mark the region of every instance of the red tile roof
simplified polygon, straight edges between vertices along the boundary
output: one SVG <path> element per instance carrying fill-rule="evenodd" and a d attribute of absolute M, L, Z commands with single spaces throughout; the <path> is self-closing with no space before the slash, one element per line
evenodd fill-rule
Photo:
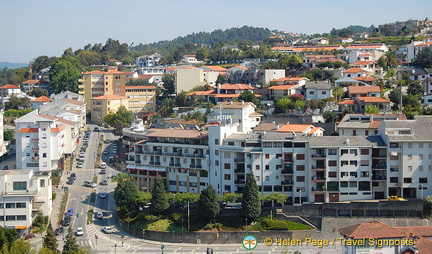
<path fill-rule="evenodd" d="M 201 67 L 206 68 L 214 71 L 225 72 L 227 71 L 227 69 L 220 66 L 203 66 Z"/>
<path fill-rule="evenodd" d="M 20 131 L 20 133 L 31 133 L 38 132 L 38 128 L 22 128 L 18 131 Z"/>
<path fill-rule="evenodd" d="M 307 129 L 308 129 L 314 126 L 311 125 L 305 124 L 287 124 L 282 126 L 276 131 L 279 132 L 292 132 L 301 133 Z"/>
<path fill-rule="evenodd" d="M 379 86 L 348 86 L 348 92 L 352 94 L 362 93 L 366 93 L 371 92 L 380 93 L 381 90 Z"/>
<path fill-rule="evenodd" d="M 24 84 L 35 84 L 44 83 L 48 83 L 47 81 L 43 80 L 28 80 L 21 83 Z"/>
<path fill-rule="evenodd" d="M 376 81 L 376 79 L 372 77 L 358 77 L 353 79 L 355 80 L 367 82 L 371 82 Z"/>
<path fill-rule="evenodd" d="M 371 221 L 373 222 L 364 223 L 349 227 L 339 229 L 340 234 L 346 237 L 355 239 L 376 238 L 380 239 L 381 238 L 403 238 L 407 236 L 406 234 L 384 223 L 377 221 Z"/>
<path fill-rule="evenodd" d="M 379 97 L 360 97 L 357 99 L 365 102 L 368 103 L 382 103 L 391 102 L 387 99 L 384 99 Z"/>
<path fill-rule="evenodd" d="M 345 73 L 353 73 L 364 72 L 368 72 L 364 70 L 359 68 L 351 68 L 342 72 Z"/>
<path fill-rule="evenodd" d="M 20 89 L 20 87 L 15 85 L 10 84 L 6 84 L 6 85 L 0 87 L 0 89 Z"/>
<path fill-rule="evenodd" d="M 354 100 L 344 100 L 346 101 L 342 101 L 338 103 L 338 105 L 342 105 L 346 104 L 347 105 L 352 104 L 356 104 L 356 101 Z"/>
<path fill-rule="evenodd" d="M 255 88 L 246 84 L 233 84 L 225 83 L 220 86 L 220 89 L 231 90 L 252 90 Z"/>
<path fill-rule="evenodd" d="M 272 81 L 280 82 L 289 81 L 299 81 L 303 79 L 307 79 L 303 77 L 284 77 L 282 78 L 281 78 L 273 80 Z"/>
<path fill-rule="evenodd" d="M 297 86 L 298 85 L 275 85 L 268 88 L 270 90 L 288 90 Z"/>
<path fill-rule="evenodd" d="M 154 86 L 150 85 L 148 86 L 125 86 L 126 91 L 128 89 L 145 89 L 154 90 L 157 88 Z"/>
<path fill-rule="evenodd" d="M 384 44 L 362 44 L 358 45 L 352 44 L 354 45 L 350 45 L 344 48 L 349 49 L 364 49 L 362 48 L 369 49 L 377 49 L 381 48 Z"/>
<path fill-rule="evenodd" d="M 187 95 L 191 96 L 189 95 L 193 95 L 202 96 L 209 95 L 215 92 L 214 88 L 213 90 L 203 91 L 195 91 L 187 94 Z"/>
<path fill-rule="evenodd" d="M 32 102 L 50 102 L 51 100 L 49 97 L 45 96 L 41 96 L 31 101 Z"/>

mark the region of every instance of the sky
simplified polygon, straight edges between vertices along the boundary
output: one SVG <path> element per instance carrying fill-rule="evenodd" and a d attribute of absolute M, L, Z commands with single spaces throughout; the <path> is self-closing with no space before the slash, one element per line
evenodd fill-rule
<path fill-rule="evenodd" d="M 73 51 L 81 49 L 87 44 L 104 43 L 110 38 L 128 44 L 150 43 L 162 40 L 169 40 L 195 32 L 211 32 L 217 29 L 223 30 L 235 27 L 249 26 L 266 28 L 289 32 L 310 34 L 330 32 L 332 28 L 340 29 L 352 25 L 361 25 L 366 27 L 410 19 L 423 20 L 427 17 L 431 20 L 432 1 L 428 0 L 285 0 L 215 0 L 211 1 L 201 0 L 82 0 L 0 0 L 0 62 L 26 63 L 40 56 L 61 56 L 66 48 L 71 47 Z"/>

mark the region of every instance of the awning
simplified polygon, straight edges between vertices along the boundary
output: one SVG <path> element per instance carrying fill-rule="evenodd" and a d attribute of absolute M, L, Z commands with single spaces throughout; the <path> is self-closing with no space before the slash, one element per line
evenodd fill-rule
<path fill-rule="evenodd" d="M 136 169 L 141 170 L 155 171 L 162 172 L 166 172 L 165 168 L 156 167 L 146 166 L 136 166 Z"/>
<path fill-rule="evenodd" d="M 15 229 L 25 229 L 28 227 L 26 226 L 15 226 Z"/>

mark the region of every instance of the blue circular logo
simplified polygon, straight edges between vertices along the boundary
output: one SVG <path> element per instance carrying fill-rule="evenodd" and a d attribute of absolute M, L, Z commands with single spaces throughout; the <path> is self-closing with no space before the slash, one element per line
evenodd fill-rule
<path fill-rule="evenodd" d="M 242 243 L 243 247 L 248 250 L 252 250 L 257 247 L 257 239 L 252 235 L 248 235 L 243 238 Z"/>

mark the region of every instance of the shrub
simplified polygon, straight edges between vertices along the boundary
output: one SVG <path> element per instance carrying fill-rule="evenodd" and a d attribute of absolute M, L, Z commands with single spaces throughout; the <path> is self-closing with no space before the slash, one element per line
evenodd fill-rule
<path fill-rule="evenodd" d="M 262 224 L 265 229 L 272 230 L 288 230 L 288 223 L 287 225 L 286 221 L 272 220 L 268 219 L 264 219 L 262 222 Z"/>
<path fill-rule="evenodd" d="M 171 220 L 166 219 L 163 219 L 159 220 L 149 224 L 147 228 L 148 230 L 163 231 L 168 231 L 170 226 L 171 226 L 172 222 Z"/>
<path fill-rule="evenodd" d="M 432 213 L 432 196 L 430 195 L 429 195 L 424 198 L 424 213 L 426 216 L 430 216 Z"/>
<path fill-rule="evenodd" d="M 182 214 L 178 213 L 172 213 L 172 214 L 171 216 L 173 221 L 176 222 L 182 219 L 183 215 L 182 217 Z"/>
<path fill-rule="evenodd" d="M 96 198 L 96 193 L 94 192 L 93 191 L 90 195 L 90 202 L 95 202 Z"/>
<path fill-rule="evenodd" d="M 54 201 L 56 197 L 56 194 L 53 190 L 52 195 L 52 200 Z"/>
<path fill-rule="evenodd" d="M 160 219 L 160 216 L 158 216 L 151 214 L 147 214 L 149 215 L 145 215 L 145 219 L 148 221 L 156 221 Z"/>

